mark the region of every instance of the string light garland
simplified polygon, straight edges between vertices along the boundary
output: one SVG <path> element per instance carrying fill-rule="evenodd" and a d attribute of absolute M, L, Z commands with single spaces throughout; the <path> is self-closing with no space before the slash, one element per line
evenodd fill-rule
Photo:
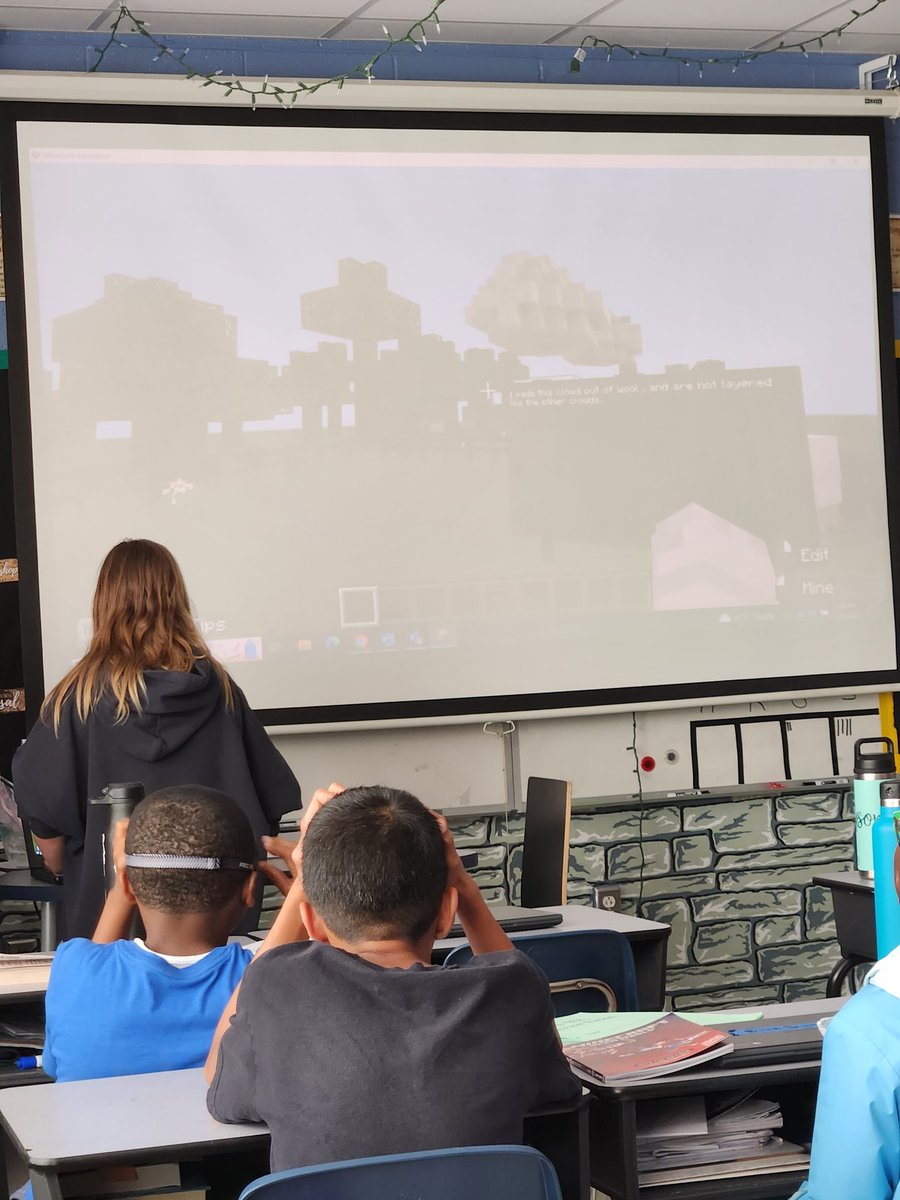
<path fill-rule="evenodd" d="M 611 60 L 614 52 L 623 52 L 633 59 L 669 60 L 685 66 L 697 66 L 701 80 L 704 67 L 710 65 L 726 65 L 732 67 L 733 74 L 739 67 L 750 64 L 775 53 L 797 51 L 808 57 L 810 48 L 824 49 L 824 39 L 836 36 L 839 41 L 844 32 L 862 18 L 879 8 L 887 0 L 875 0 L 869 7 L 861 10 L 852 9 L 852 16 L 841 24 L 821 34 L 811 35 L 805 39 L 793 42 L 782 41 L 772 48 L 719 56 L 685 54 L 681 51 L 637 49 L 590 35 L 584 37 L 574 52 L 569 71 L 578 73 L 587 57 L 588 49 L 606 51 L 607 63 Z"/>
<path fill-rule="evenodd" d="M 364 79 L 372 83 L 378 63 L 399 46 L 409 45 L 421 53 L 428 45 L 428 30 L 432 22 L 436 33 L 440 33 L 439 10 L 447 0 L 434 0 L 431 9 L 396 38 L 384 24 L 385 44 L 365 61 L 339 74 L 313 82 L 273 83 L 267 76 L 261 81 L 248 81 L 221 69 L 211 73 L 195 68 L 188 61 L 189 47 L 179 51 L 151 32 L 148 22 L 133 12 L 125 2 L 120 3 L 105 44 L 90 48 L 97 56 L 89 72 L 98 72 L 112 47 L 130 48 L 121 38 L 129 34 L 137 35 L 155 49 L 154 63 L 164 58 L 200 86 L 222 89 L 226 98 L 234 94 L 248 100 L 254 109 L 261 97 L 269 97 L 289 109 L 300 99 L 332 85 L 339 91 L 348 79 Z M 825 32 L 792 42 L 783 40 L 771 48 L 723 55 L 694 55 L 667 48 L 656 50 L 636 48 L 591 35 L 586 35 L 574 51 L 570 66 L 570 72 L 579 73 L 590 49 L 605 51 L 607 63 L 619 52 L 632 59 L 665 60 L 696 68 L 702 80 L 704 67 L 714 65 L 730 65 L 733 74 L 741 67 L 777 53 L 797 51 L 808 57 L 810 48 L 823 50 L 825 39 L 835 37 L 839 40 L 845 31 L 888 1 L 874 0 L 868 8 L 851 10 L 851 16 L 841 24 Z M 888 87 L 897 87 L 896 75 L 889 71 Z"/>
<path fill-rule="evenodd" d="M 436 33 L 440 34 L 439 10 L 446 0 L 435 0 L 430 10 L 399 36 L 394 37 L 385 24 L 383 28 L 386 43 L 366 61 L 342 73 L 310 83 L 298 80 L 294 84 L 272 83 L 267 76 L 260 82 L 249 82 L 222 70 L 209 73 L 194 68 L 187 60 L 190 48 L 178 51 L 151 32 L 148 22 L 131 11 L 127 4 L 120 3 L 106 42 L 101 47 L 91 47 L 98 57 L 89 70 L 94 73 L 99 70 L 108 52 L 115 46 L 128 49 L 128 44 L 119 39 L 128 34 L 137 34 L 156 50 L 154 63 L 165 58 L 183 72 L 186 77 L 202 86 L 224 89 L 225 98 L 236 93 L 249 100 L 254 109 L 260 97 L 270 97 L 286 107 L 291 107 L 302 97 L 311 95 L 326 87 L 335 86 L 339 91 L 347 79 L 362 78 L 372 82 L 377 64 L 397 47 L 409 45 L 421 53 L 428 44 L 428 29 L 432 22 Z"/>

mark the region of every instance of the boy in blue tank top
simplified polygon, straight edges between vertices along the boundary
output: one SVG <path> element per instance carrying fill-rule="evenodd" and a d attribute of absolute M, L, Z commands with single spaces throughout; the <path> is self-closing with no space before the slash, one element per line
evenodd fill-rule
<path fill-rule="evenodd" d="M 230 933 L 254 902 L 257 866 L 272 879 L 275 874 L 257 861 L 258 849 L 249 822 L 236 802 L 219 791 L 193 785 L 162 788 L 137 805 L 130 822 L 120 822 L 114 849 L 117 873 L 92 941 L 79 937 L 63 943 L 56 952 L 46 998 L 46 1036 L 42 1068 L 58 1082 L 195 1067 L 204 1064 L 217 1022 L 252 956 L 244 947 L 227 944 Z M 146 930 L 144 939 L 128 940 L 136 909 Z"/>

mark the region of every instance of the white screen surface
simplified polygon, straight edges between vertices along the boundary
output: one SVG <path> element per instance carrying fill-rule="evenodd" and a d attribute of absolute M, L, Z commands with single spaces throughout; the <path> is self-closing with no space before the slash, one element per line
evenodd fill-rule
<path fill-rule="evenodd" d="M 37 538 L 45 680 L 52 683 L 84 649 L 95 572 L 108 547 L 124 536 L 155 537 L 181 561 L 203 633 L 259 709 L 277 709 L 558 693 L 889 671 L 896 667 L 879 374 L 869 141 L 865 136 L 683 134 L 441 129 L 243 128 L 30 122 L 18 124 Z"/>

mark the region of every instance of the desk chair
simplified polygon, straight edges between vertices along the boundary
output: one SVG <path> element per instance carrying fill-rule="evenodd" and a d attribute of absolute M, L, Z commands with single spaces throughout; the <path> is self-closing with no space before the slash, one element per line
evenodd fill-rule
<path fill-rule="evenodd" d="M 524 1200 L 562 1200 L 559 1185 L 553 1166 L 541 1153 L 527 1146 L 488 1146 L 448 1149 L 352 1160 L 284 1171 L 268 1175 L 247 1185 L 239 1200 L 398 1200 L 402 1197 L 426 1197 L 430 1200 Z"/>
<path fill-rule="evenodd" d="M 527 785 L 520 890 L 520 904 L 529 908 L 560 905 L 567 903 L 567 887 L 572 786 L 570 781 L 529 777 Z"/>
<path fill-rule="evenodd" d="M 638 1002 L 635 969 L 631 947 L 625 935 L 612 930 L 577 930 L 511 938 L 514 946 L 535 961 L 549 980 L 555 1017 L 586 1011 L 638 1011 Z M 443 965 L 448 966 L 466 961 L 473 956 L 470 945 L 463 945 L 450 952 Z"/>

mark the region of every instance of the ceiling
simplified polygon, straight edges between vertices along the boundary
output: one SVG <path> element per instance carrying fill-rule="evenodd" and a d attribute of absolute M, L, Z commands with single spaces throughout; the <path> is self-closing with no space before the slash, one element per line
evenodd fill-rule
<path fill-rule="evenodd" d="M 571 46 L 590 34 L 635 47 L 674 46 L 695 49 L 764 49 L 785 41 L 812 40 L 850 18 L 854 7 L 865 10 L 872 0 L 832 3 L 822 0 L 443 0 L 440 41 Z M 383 40 L 383 23 L 397 36 L 428 11 L 434 0 L 130 0 L 132 9 L 150 24 L 154 33 Z M 0 30 L 93 31 L 107 28 L 119 4 L 91 3 L 87 0 L 31 0 L 26 4 L 0 0 Z M 860 19 L 839 41 L 835 37 L 825 45 L 828 50 L 877 55 L 900 50 L 900 0 L 885 0 L 876 10 Z"/>

